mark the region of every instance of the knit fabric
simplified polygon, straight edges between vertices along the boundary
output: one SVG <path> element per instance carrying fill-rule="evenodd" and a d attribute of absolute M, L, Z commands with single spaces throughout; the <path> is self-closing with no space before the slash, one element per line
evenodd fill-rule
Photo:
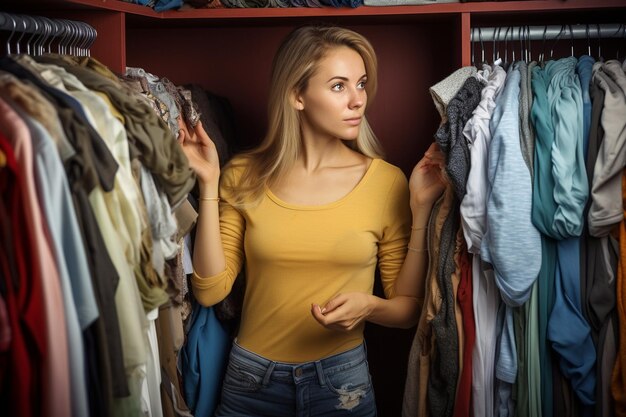
<path fill-rule="evenodd" d="M 447 121 L 440 126 L 435 135 L 435 138 L 441 149 L 447 155 L 446 166 L 446 171 L 450 180 L 453 185 L 457 198 L 461 201 L 465 195 L 467 178 L 469 172 L 470 160 L 470 156 L 467 142 L 463 134 L 463 130 L 467 122 L 481 100 L 481 90 L 486 85 L 474 77 L 470 77 L 465 82 L 461 88 L 448 105 L 446 112 L 447 116 Z"/>
<path fill-rule="evenodd" d="M 447 118 L 446 111 L 448 104 L 454 97 L 468 78 L 474 76 L 478 70 L 473 66 L 467 66 L 458 69 L 447 77 L 430 88 L 429 91 L 433 99 L 435 106 L 441 117 L 443 124 Z"/>
<path fill-rule="evenodd" d="M 432 320 L 432 324 L 436 342 L 436 352 L 431 363 L 428 384 L 428 398 L 430 415 L 435 416 L 447 417 L 452 416 L 454 406 L 457 382 L 459 371 L 459 361 L 458 352 L 459 348 L 455 314 L 455 305 L 451 277 L 455 270 L 454 256 L 456 235 L 459 225 L 458 201 L 454 201 L 452 210 L 450 211 L 441 231 L 440 254 L 440 259 L 437 276 L 438 285 L 441 291 L 442 303 L 440 310 Z"/>

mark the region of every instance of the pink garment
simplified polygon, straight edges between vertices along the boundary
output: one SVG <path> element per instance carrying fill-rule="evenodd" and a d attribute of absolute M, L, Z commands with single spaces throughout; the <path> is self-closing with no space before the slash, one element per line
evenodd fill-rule
<path fill-rule="evenodd" d="M 36 255 L 32 261 L 41 272 L 44 301 L 47 352 L 49 356 L 42 358 L 43 367 L 42 372 L 43 381 L 42 409 L 47 417 L 66 417 L 71 416 L 69 363 L 67 333 L 59 275 L 51 250 L 48 232 L 42 216 L 33 173 L 33 162 L 31 136 L 27 126 L 19 116 L 4 100 L 0 99 L 0 128 L 9 139 L 13 147 L 16 160 L 21 171 L 22 188 L 24 199 L 23 203 L 29 233 L 35 243 Z"/>

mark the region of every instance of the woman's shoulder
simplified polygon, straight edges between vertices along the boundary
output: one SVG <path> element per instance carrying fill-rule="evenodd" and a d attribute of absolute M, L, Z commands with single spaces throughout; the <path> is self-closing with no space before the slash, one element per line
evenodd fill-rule
<path fill-rule="evenodd" d="M 232 157 L 224 166 L 221 170 L 221 175 L 222 181 L 227 182 L 230 186 L 237 184 L 241 178 L 243 174 L 249 167 L 251 163 L 249 155 L 240 154 Z"/>
<path fill-rule="evenodd" d="M 377 164 L 372 168 L 376 168 L 374 172 L 375 176 L 379 181 L 383 181 L 389 183 L 393 183 L 408 184 L 406 176 L 402 170 L 397 166 L 393 164 L 382 159 L 374 159 L 371 164 Z"/>

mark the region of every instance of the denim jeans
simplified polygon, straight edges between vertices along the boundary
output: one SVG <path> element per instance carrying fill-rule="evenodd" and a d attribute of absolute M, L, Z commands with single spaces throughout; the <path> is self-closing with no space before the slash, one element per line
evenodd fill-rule
<path fill-rule="evenodd" d="M 309 417 L 320 416 L 339 416 L 368 417 L 376 416 L 376 406 L 364 344 L 352 349 L 317 361 L 295 364 L 276 362 L 267 359 L 243 348 L 235 342 L 230 354 L 230 358 L 223 384 L 221 402 L 216 411 L 216 417 L 231 416 Z"/>

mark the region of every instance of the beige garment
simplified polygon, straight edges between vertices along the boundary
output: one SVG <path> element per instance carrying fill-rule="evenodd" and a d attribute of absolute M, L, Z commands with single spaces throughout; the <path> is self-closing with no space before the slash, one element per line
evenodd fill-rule
<path fill-rule="evenodd" d="M 160 308 L 158 319 L 156 321 L 156 328 L 159 345 L 159 355 L 161 367 L 161 397 L 164 413 L 167 416 L 185 415 L 183 413 L 189 413 L 189 409 L 185 402 L 179 380 L 177 366 L 177 360 L 179 352 L 183 345 L 184 341 L 184 333 L 181 315 L 181 306 L 176 306 L 169 303 Z"/>
<path fill-rule="evenodd" d="M 195 224 L 198 216 L 197 212 L 188 200 L 184 200 L 182 204 L 177 207 L 174 211 L 174 214 L 176 218 L 178 227 L 177 234 L 175 240 L 178 241 L 182 238 L 189 233 Z"/>

